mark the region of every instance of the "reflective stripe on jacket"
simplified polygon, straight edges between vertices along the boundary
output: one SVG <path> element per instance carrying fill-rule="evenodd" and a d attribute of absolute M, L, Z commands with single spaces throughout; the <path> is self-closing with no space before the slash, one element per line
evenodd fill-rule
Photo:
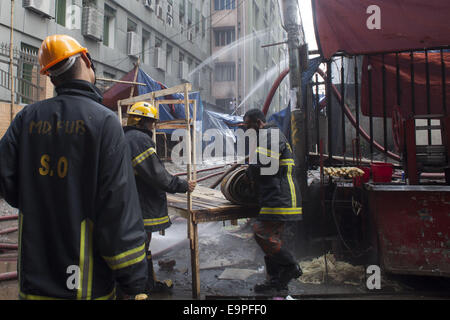
<path fill-rule="evenodd" d="M 256 163 L 250 163 L 247 173 L 249 177 L 254 183 L 256 190 L 259 195 L 259 202 L 261 207 L 258 218 L 259 220 L 282 221 L 302 220 L 302 211 L 301 198 L 299 188 L 295 178 L 295 165 L 292 150 L 286 138 L 280 130 L 276 127 L 269 125 L 264 128 L 267 132 L 267 136 L 258 137 L 258 143 L 253 155 L 255 155 Z M 267 169 L 272 166 L 276 168 L 275 172 L 271 174 L 263 174 L 262 169 Z M 272 141 L 272 136 L 276 139 L 275 130 L 278 135 L 277 141 Z M 273 144 L 278 142 L 278 148 Z"/>
<path fill-rule="evenodd" d="M 170 174 L 166 169 L 156 153 L 155 144 L 152 138 L 152 133 L 147 130 L 129 126 L 124 128 L 126 140 L 130 148 L 132 163 L 136 177 L 136 183 L 138 191 L 145 229 L 150 232 L 154 232 L 168 228 L 172 224 L 168 215 L 167 201 L 166 192 L 173 193 L 184 193 L 188 191 L 188 182 Z"/>
<path fill-rule="evenodd" d="M 16 117 L 0 143 L 0 194 L 11 205 L 19 209 L 19 254 L 18 269 L 21 299 L 103 299 L 114 298 L 116 282 L 126 294 L 132 295 L 144 292 L 147 273 L 144 244 L 146 240 L 132 167 L 129 161 L 130 154 L 125 141 L 123 131 L 116 115 L 100 104 L 101 96 L 92 84 L 80 80 L 69 82 L 57 88 L 57 97 L 26 106 Z"/>

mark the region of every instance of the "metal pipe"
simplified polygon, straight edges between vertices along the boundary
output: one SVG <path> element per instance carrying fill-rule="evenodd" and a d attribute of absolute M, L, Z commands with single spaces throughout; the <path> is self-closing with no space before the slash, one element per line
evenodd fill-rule
<path fill-rule="evenodd" d="M 360 119 L 359 100 L 359 86 L 358 75 L 359 77 L 358 70 L 358 63 L 356 55 L 354 58 L 354 77 L 355 103 L 356 125 L 357 128 L 361 127 L 360 126 Z M 361 159 L 360 142 L 360 134 L 359 130 L 356 130 L 356 153 L 357 159 Z"/>
<path fill-rule="evenodd" d="M 315 118 L 316 130 L 317 148 L 317 152 L 318 152 L 320 145 L 320 122 L 319 124 L 320 109 L 319 102 L 320 104 L 319 91 L 319 87 L 318 76 L 317 74 L 315 75 L 316 81 L 316 99 Z"/>
<path fill-rule="evenodd" d="M 10 31 L 10 80 L 11 86 L 10 84 L 11 96 L 10 117 L 11 124 L 13 120 L 15 96 L 14 78 L 13 74 L 14 68 L 13 63 L 14 59 L 13 54 L 13 42 L 14 24 L 13 26 L 14 20 L 14 11 L 15 1 L 11 0 L 11 10 Z"/>
<path fill-rule="evenodd" d="M 344 64 L 344 57 L 341 57 L 341 96 L 342 98 L 340 102 L 341 103 L 341 120 L 342 140 L 342 154 L 344 158 L 344 165 L 346 162 L 346 132 L 345 119 L 345 115 L 343 111 L 342 110 L 344 110 L 345 94 L 345 84 L 344 79 L 345 75 Z"/>
<path fill-rule="evenodd" d="M 414 53 L 412 50 L 410 53 L 410 60 L 411 78 L 411 110 L 413 115 L 415 115 L 415 77 L 414 58 Z"/>
<path fill-rule="evenodd" d="M 279 86 L 284 79 L 287 75 L 288 74 L 290 69 L 288 68 L 281 73 L 274 83 L 269 93 L 263 106 L 262 113 L 263 111 L 264 115 L 267 115 L 268 110 L 275 94 Z"/>
<path fill-rule="evenodd" d="M 386 153 L 388 149 L 387 142 L 387 101 L 386 80 L 386 71 L 385 60 L 385 56 L 386 55 L 382 54 L 382 89 L 383 109 L 383 130 L 384 144 L 385 156 L 385 160 L 387 160 L 387 156 Z"/>
<path fill-rule="evenodd" d="M 446 67 L 444 59 L 443 49 L 441 49 L 440 52 L 441 61 L 442 79 L 442 91 L 443 107 L 444 115 L 447 116 L 446 97 Z"/>
<path fill-rule="evenodd" d="M 378 142 L 374 141 L 374 147 L 380 151 L 387 154 L 389 157 L 397 161 L 401 160 L 400 156 L 384 149 Z M 347 104 L 345 104 L 345 108 L 344 110 L 347 117 L 351 123 L 356 129 L 356 120 L 353 116 Z M 370 141 L 370 137 L 362 127 L 359 127 L 360 132 L 362 137 L 368 141 Z M 338 100 L 342 99 L 338 90 L 333 84 L 332 86 L 333 92 L 335 96 L 336 96 Z M 318 71 L 322 78 L 326 79 L 327 77 L 324 71 L 319 68 Z"/>
<path fill-rule="evenodd" d="M 327 143 L 328 155 L 329 155 L 328 160 L 330 166 L 333 160 L 333 144 L 332 121 L 332 97 L 331 93 L 332 87 L 331 88 L 332 82 L 332 72 L 331 68 L 332 68 L 331 60 L 330 59 L 327 63 L 327 67 L 326 90 L 327 111 L 328 127 L 328 139 Z"/>
<path fill-rule="evenodd" d="M 371 56 L 368 56 L 368 80 L 369 100 L 369 120 L 370 140 L 370 160 L 373 161 L 374 151 L 373 145 L 374 143 L 374 138 L 373 117 L 373 102 L 372 81 L 372 73 Z"/>
<path fill-rule="evenodd" d="M 426 77 L 426 85 L 427 105 L 427 115 L 431 114 L 431 104 L 430 83 L 430 76 L 429 65 L 428 50 L 425 50 L 425 57 Z M 428 145 L 432 145 L 432 134 L 431 129 L 427 128 L 428 136 Z M 431 119 L 427 119 L 428 127 L 432 126 L 431 125 Z"/>

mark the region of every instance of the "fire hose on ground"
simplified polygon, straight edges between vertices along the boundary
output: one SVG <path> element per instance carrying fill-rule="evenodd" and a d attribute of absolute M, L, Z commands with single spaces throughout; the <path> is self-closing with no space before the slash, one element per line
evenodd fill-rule
<path fill-rule="evenodd" d="M 0 216 L 0 222 L 9 221 L 16 220 L 18 219 L 18 215 L 7 215 L 5 216 Z"/>
<path fill-rule="evenodd" d="M 6 273 L 0 274 L 0 281 L 5 281 L 16 280 L 17 278 L 17 272 L 8 272 L 10 273 Z"/>

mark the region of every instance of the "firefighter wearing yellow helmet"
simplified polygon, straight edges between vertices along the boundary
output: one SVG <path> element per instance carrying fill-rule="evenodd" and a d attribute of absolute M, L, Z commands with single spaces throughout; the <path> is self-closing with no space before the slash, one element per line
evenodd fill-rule
<path fill-rule="evenodd" d="M 197 184 L 192 181 L 188 182 L 170 174 L 166 169 L 157 154 L 152 131 L 159 118 L 158 111 L 155 106 L 148 102 L 138 102 L 129 109 L 127 125 L 124 129 L 125 133 L 125 138 L 130 148 L 132 157 L 132 165 L 134 169 L 136 177 L 136 183 L 143 216 L 144 226 L 147 233 L 147 240 L 146 244 L 148 268 L 148 288 L 149 292 L 156 292 L 172 288 L 172 283 L 169 279 L 163 282 L 157 281 L 153 268 L 151 252 L 149 249 L 152 233 L 167 229 L 172 224 L 168 215 L 166 192 L 173 193 L 185 193 L 188 191 L 192 192 Z"/>
<path fill-rule="evenodd" d="M 0 143 L 0 194 L 10 205 L 19 209 L 19 294 L 21 299 L 114 299 L 116 295 L 116 284 L 127 296 L 136 296 L 145 292 L 147 277 L 147 264 L 145 260 L 145 235 L 133 170 L 128 160 L 130 156 L 122 129 L 116 115 L 101 104 L 102 95 L 95 85 L 95 69 L 87 50 L 74 39 L 66 35 L 51 35 L 44 40 L 39 51 L 39 59 L 42 74 L 48 75 L 56 88 L 57 96 L 25 107 L 17 115 Z"/>

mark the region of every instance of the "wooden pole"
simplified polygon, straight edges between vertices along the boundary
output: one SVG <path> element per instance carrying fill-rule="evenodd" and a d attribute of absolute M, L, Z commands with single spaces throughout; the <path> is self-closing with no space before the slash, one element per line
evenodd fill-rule
<path fill-rule="evenodd" d="M 96 80 L 101 81 L 111 82 L 123 84 L 129 84 L 145 86 L 148 84 L 143 83 L 127 81 L 113 79 L 101 78 L 96 78 Z"/>
<path fill-rule="evenodd" d="M 136 82 L 138 74 L 140 62 L 140 57 L 139 57 L 137 62 L 136 65 L 136 69 L 134 77 L 133 82 Z M 133 86 L 130 93 L 130 98 L 132 98 L 134 94 L 135 87 L 133 84 Z"/>
<path fill-rule="evenodd" d="M 15 96 L 14 91 L 15 91 L 14 84 L 14 79 L 13 72 L 14 68 L 13 59 L 14 59 L 13 54 L 13 32 L 14 28 L 13 24 L 14 20 L 14 9 L 15 1 L 11 0 L 11 10 L 10 41 L 10 84 L 11 96 L 10 117 L 10 122 L 12 123 L 14 116 L 13 117 L 14 111 L 14 101 Z"/>
<path fill-rule="evenodd" d="M 194 221 L 192 211 L 192 196 L 191 192 L 188 192 L 187 206 L 188 210 L 189 218 L 189 234 L 191 254 L 192 289 L 193 299 L 199 299 L 200 297 L 199 257 L 198 246 L 198 232 L 197 223 Z M 186 152 L 188 160 L 187 161 L 187 177 L 188 181 L 192 181 L 193 176 L 192 173 L 192 152 L 191 129 L 190 117 L 189 102 L 189 89 L 187 85 L 185 85 L 184 92 L 185 105 L 186 121 L 186 128 L 187 130 L 185 140 L 186 138 Z"/>
<path fill-rule="evenodd" d="M 121 104 L 121 100 L 120 100 L 116 103 L 118 103 L 118 115 L 121 126 L 122 126 L 122 111 Z"/>
<path fill-rule="evenodd" d="M 197 111 L 197 100 L 194 100 L 193 120 L 193 132 L 192 143 L 193 147 L 192 151 L 193 163 L 193 180 L 196 181 L 197 179 L 197 134 L 196 130 L 197 128 L 196 123 L 197 117 L 196 119 Z"/>

